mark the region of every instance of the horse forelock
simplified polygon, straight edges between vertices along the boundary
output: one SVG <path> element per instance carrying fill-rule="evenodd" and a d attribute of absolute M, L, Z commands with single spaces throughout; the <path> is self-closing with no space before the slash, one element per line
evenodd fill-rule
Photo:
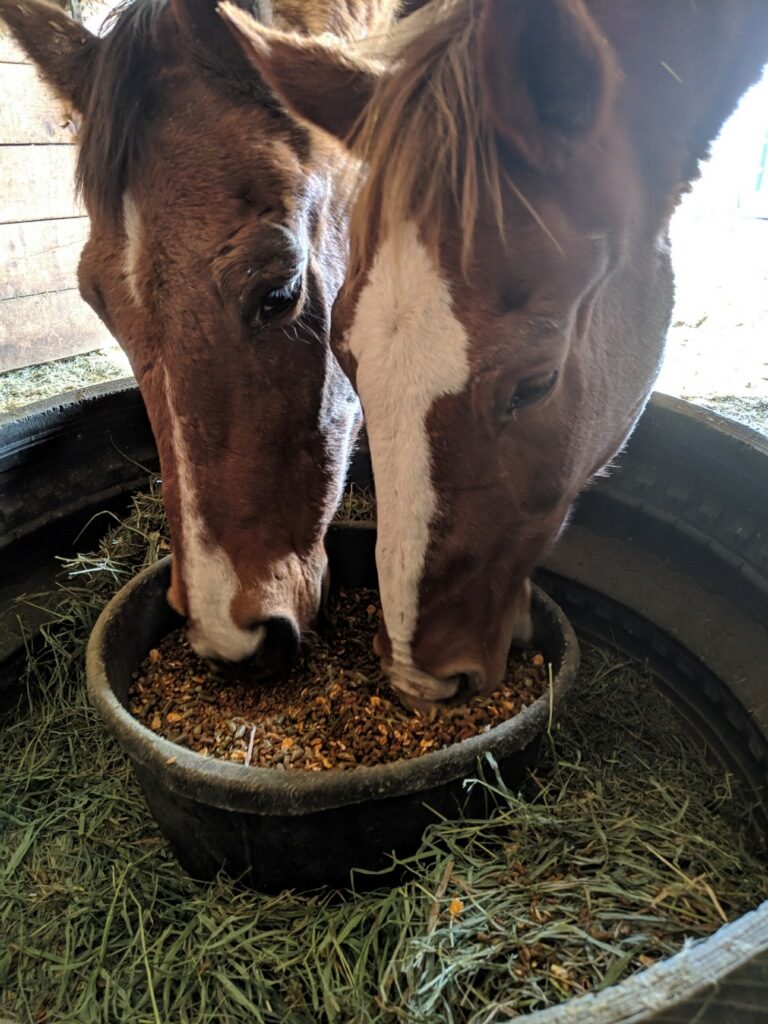
<path fill-rule="evenodd" d="M 107 19 L 94 62 L 87 99 L 84 106 L 76 175 L 77 188 L 92 213 L 110 223 L 120 223 L 124 194 L 137 182 L 147 158 L 152 120 L 161 104 L 161 78 L 182 67 L 225 90 L 233 101 L 259 105 L 273 117 L 281 119 L 300 150 L 306 145 L 305 132 L 286 115 L 255 70 L 246 75 L 200 45 L 191 45 L 184 37 L 167 0 L 131 0 L 114 9 Z M 241 0 L 257 16 L 260 8 L 259 0 Z"/>
<path fill-rule="evenodd" d="M 485 24 L 488 6 L 483 0 L 431 0 L 384 33 L 355 43 L 354 49 L 362 56 L 382 62 L 387 69 L 374 84 L 373 93 L 350 136 L 349 145 L 365 169 L 359 183 L 350 225 L 350 280 L 359 280 L 372 260 L 379 238 L 397 234 L 405 223 L 415 224 L 429 250 L 437 256 L 441 242 L 450 235 L 460 240 L 461 269 L 466 273 L 474 254 L 477 219 L 489 221 L 503 245 L 509 205 L 522 206 L 556 250 L 560 244 L 530 199 L 515 182 L 518 170 L 557 174 L 577 147 L 567 135 L 550 139 L 552 149 L 537 167 L 525 149 L 503 134 L 484 75 L 493 79 L 504 70 L 488 68 L 482 43 L 494 26 Z M 584 139 L 594 138 L 605 122 L 620 77 L 611 46 L 597 28 L 586 5 L 574 0 L 570 13 L 575 34 L 580 32 L 594 44 L 602 75 L 595 73 L 600 86 L 595 88 L 585 115 Z M 496 88 L 519 89 L 521 110 L 534 102 L 524 91 L 526 70 L 515 67 L 525 55 L 523 40 L 509 39 L 509 61 L 521 79 L 518 85 L 500 82 Z M 531 18 L 538 5 L 520 5 L 520 17 Z M 561 90 L 567 98 L 571 83 L 565 81 Z M 546 109 L 543 113 L 544 131 L 548 131 Z"/>
<path fill-rule="evenodd" d="M 171 15 L 168 0 L 136 0 L 116 8 L 108 18 L 91 79 L 91 87 L 83 114 L 77 170 L 77 186 L 90 210 L 110 221 L 120 221 L 124 191 L 134 179 L 142 162 L 146 143 L 146 126 L 150 115 L 156 75 L 160 61 L 161 28 Z"/>
<path fill-rule="evenodd" d="M 477 36 L 482 5 L 476 0 L 435 0 L 392 27 L 389 33 L 362 41 L 356 48 L 366 56 L 378 58 L 389 65 L 390 71 L 381 77 L 353 135 L 352 148 L 367 169 L 358 189 L 350 223 L 350 279 L 356 280 L 371 262 L 378 239 L 397 234 L 405 224 L 415 225 L 428 248 L 434 253 L 447 224 L 459 225 L 462 235 L 462 257 L 464 266 L 471 257 L 474 228 L 483 195 L 490 202 L 499 230 L 503 232 L 503 176 L 495 131 L 482 98 L 477 63 Z"/>

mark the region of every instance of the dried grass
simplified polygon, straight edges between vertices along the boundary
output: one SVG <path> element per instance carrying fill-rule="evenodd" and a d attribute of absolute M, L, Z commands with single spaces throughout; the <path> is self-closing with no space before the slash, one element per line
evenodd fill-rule
<path fill-rule="evenodd" d="M 71 560 L 56 619 L 45 630 L 45 646 L 29 658 L 23 705 L 0 721 L 3 767 L 0 779 L 0 1011 L 37 1024 L 154 1024 L 286 1022 L 293 1024 L 366 1024 L 393 1021 L 489 1024 L 613 983 L 753 907 L 768 896 L 767 868 L 749 821 L 749 808 L 730 777 L 708 760 L 700 744 L 682 732 L 675 714 L 639 667 L 587 645 L 579 691 L 522 795 L 497 786 L 501 809 L 491 820 L 438 823 L 428 832 L 400 887 L 339 899 L 326 894 L 264 896 L 238 890 L 224 877 L 209 885 L 195 884 L 181 872 L 151 820 L 127 762 L 86 700 L 82 654 L 93 620 L 111 592 L 167 548 L 158 486 L 136 498 L 131 515 L 106 535 L 97 552 Z"/>
<path fill-rule="evenodd" d="M 109 347 L 87 353 L 11 371 L 0 374 L 0 415 L 14 412 L 34 403 L 93 385 L 131 375 L 130 365 L 121 350 L 115 347 Z"/>

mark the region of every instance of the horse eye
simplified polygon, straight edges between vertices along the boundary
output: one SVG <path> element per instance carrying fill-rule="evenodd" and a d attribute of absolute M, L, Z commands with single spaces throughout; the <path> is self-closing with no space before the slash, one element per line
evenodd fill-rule
<path fill-rule="evenodd" d="M 242 318 L 245 324 L 252 328 L 265 327 L 290 311 L 299 300 L 302 292 L 302 276 L 299 275 L 275 287 L 264 290 L 258 287 L 248 289 L 240 296 L 240 309 Z"/>
<path fill-rule="evenodd" d="M 301 293 L 301 278 L 297 277 L 283 285 L 271 289 L 264 294 L 259 312 L 259 318 L 262 323 L 266 324 L 289 311 L 297 302 Z"/>
<path fill-rule="evenodd" d="M 503 416 L 507 418 L 519 409 L 532 405 L 540 401 L 552 391 L 558 378 L 559 372 L 557 369 L 545 374 L 526 378 L 518 382 L 513 393 L 509 396 L 503 411 Z"/>

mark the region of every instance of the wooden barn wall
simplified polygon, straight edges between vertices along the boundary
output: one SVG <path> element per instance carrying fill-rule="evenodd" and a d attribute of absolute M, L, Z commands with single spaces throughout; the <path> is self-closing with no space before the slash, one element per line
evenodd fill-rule
<path fill-rule="evenodd" d="M 4 28 L 0 28 L 0 268 L 0 372 L 80 353 L 100 347 L 110 338 L 100 321 L 78 295 L 76 273 L 79 254 L 89 230 L 83 209 L 74 200 L 73 176 L 76 153 L 75 140 L 62 105 L 39 79 L 35 70 Z"/>

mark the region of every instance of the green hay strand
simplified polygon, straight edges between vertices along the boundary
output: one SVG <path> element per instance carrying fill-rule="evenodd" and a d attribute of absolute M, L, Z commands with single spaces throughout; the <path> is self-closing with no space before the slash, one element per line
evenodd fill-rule
<path fill-rule="evenodd" d="M 368 488 L 362 488 L 350 482 L 345 491 L 335 516 L 336 521 L 340 522 L 361 521 L 368 521 L 375 520 L 376 512 L 376 501 L 374 493 Z"/>
<path fill-rule="evenodd" d="M 0 1015 L 13 1014 L 22 1024 L 260 1024 L 378 1024 L 382 1022 L 489 1024 L 608 986 L 753 908 L 768 896 L 768 878 L 745 798 L 732 778 L 707 757 L 702 744 L 682 731 L 675 713 L 638 666 L 587 645 L 576 697 L 557 724 L 522 795 L 496 784 L 501 810 L 490 820 L 436 823 L 408 862 L 403 885 L 340 899 L 328 893 L 264 895 L 239 890 L 223 877 L 205 886 L 192 881 L 180 870 L 150 817 L 129 765 L 87 701 L 82 656 L 90 628 L 104 601 L 138 569 L 168 551 L 159 486 L 135 498 L 132 513 L 105 536 L 96 552 L 68 561 L 57 613 L 25 669 L 23 705 L 0 720 Z"/>

